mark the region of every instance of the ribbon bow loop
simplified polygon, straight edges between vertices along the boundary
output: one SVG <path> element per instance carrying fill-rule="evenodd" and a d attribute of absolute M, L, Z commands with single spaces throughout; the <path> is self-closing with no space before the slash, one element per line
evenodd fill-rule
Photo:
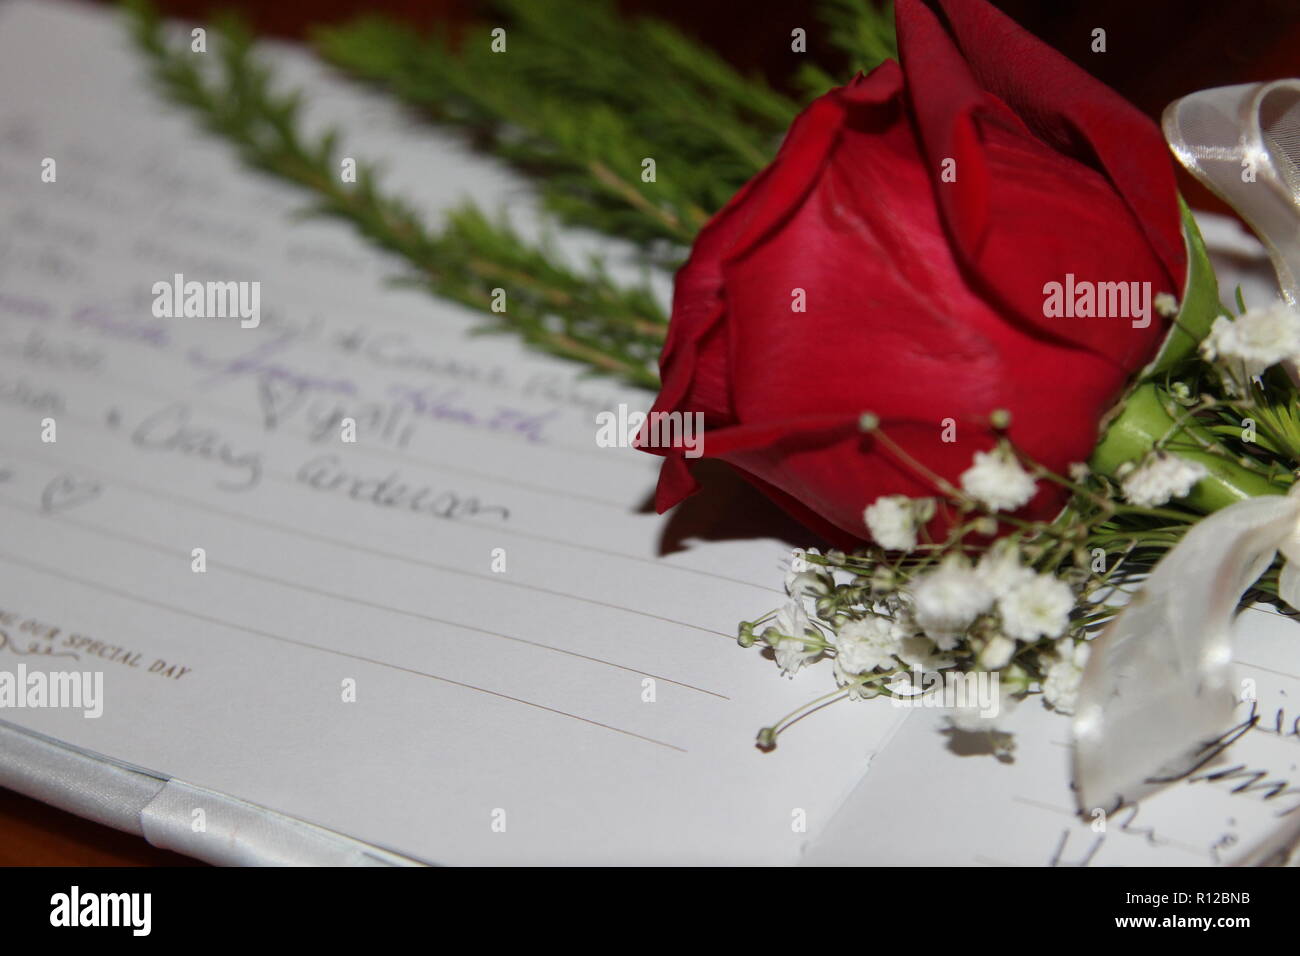
<path fill-rule="evenodd" d="M 1201 91 L 1175 101 L 1164 111 L 1162 129 L 1176 157 L 1194 176 L 1243 217 L 1269 251 L 1285 301 L 1294 306 L 1300 305 L 1300 79 L 1286 79 L 1268 83 L 1236 85 Z"/>

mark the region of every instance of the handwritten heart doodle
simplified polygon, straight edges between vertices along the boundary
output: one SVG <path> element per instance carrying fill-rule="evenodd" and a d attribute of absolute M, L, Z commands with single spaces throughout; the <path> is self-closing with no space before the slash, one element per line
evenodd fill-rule
<path fill-rule="evenodd" d="M 61 474 L 50 481 L 45 487 L 41 496 L 41 511 L 52 514 L 77 506 L 95 498 L 101 493 L 102 487 L 99 482 L 69 474 Z"/>

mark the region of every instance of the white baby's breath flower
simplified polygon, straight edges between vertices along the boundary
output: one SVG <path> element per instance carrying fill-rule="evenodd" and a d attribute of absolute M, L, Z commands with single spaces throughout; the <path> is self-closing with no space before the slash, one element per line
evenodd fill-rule
<path fill-rule="evenodd" d="M 1065 637 L 1055 644 L 1056 659 L 1048 668 L 1043 680 L 1042 687 L 1044 698 L 1054 709 L 1065 714 L 1072 714 L 1077 704 L 1078 691 L 1091 646 L 1083 642 L 1076 643 L 1073 638 Z"/>
<path fill-rule="evenodd" d="M 810 628 L 809 618 L 802 604 L 796 601 L 790 601 L 779 610 L 774 620 L 774 624 L 777 630 L 788 636 L 801 636 Z"/>
<path fill-rule="evenodd" d="M 820 655 L 820 649 L 815 646 L 810 647 L 803 639 L 810 626 L 808 616 L 801 602 L 796 600 L 788 602 L 777 614 L 772 627 L 764 630 L 763 638 L 773 649 L 777 664 L 783 676 L 791 677 L 810 661 Z"/>
<path fill-rule="evenodd" d="M 864 512 L 864 521 L 872 537 L 883 549 L 907 552 L 913 550 L 917 545 L 918 511 L 913 500 L 901 494 L 878 497 Z"/>
<path fill-rule="evenodd" d="M 940 650 L 950 650 L 956 646 L 957 638 L 975 618 L 992 606 L 994 595 L 966 560 L 958 555 L 949 555 L 938 567 L 921 575 L 912 587 L 914 613 L 915 621 Z"/>
<path fill-rule="evenodd" d="M 961 484 L 964 491 L 979 502 L 994 511 L 1013 511 L 1023 506 L 1033 497 L 1036 487 L 1034 480 L 1004 445 L 990 452 L 975 452 L 973 465 L 961 475 Z"/>
<path fill-rule="evenodd" d="M 1263 308 L 1248 310 L 1234 320 L 1223 316 L 1216 318 L 1201 345 L 1202 354 L 1209 360 L 1216 360 L 1229 369 L 1238 380 L 1243 382 L 1262 373 L 1267 368 L 1282 361 L 1300 356 L 1300 313 L 1286 304 L 1279 303 Z"/>
<path fill-rule="evenodd" d="M 980 558 L 976 566 L 975 573 L 989 590 L 995 598 L 1000 598 L 1016 586 L 1033 578 L 1034 572 L 1021 564 L 1017 546 L 1009 540 L 1003 539 L 990 546 Z"/>
<path fill-rule="evenodd" d="M 849 621 L 840 627 L 836 639 L 836 653 L 833 669 L 838 686 L 850 685 L 849 696 L 854 699 L 862 698 L 862 687 L 855 684 L 855 679 L 891 662 L 900 642 L 895 625 L 885 618 L 872 615 L 859 620 Z"/>
<path fill-rule="evenodd" d="M 826 573 L 822 568 L 806 559 L 808 555 L 821 555 L 817 548 L 795 549 L 792 554 L 789 567 L 785 577 L 785 591 L 793 600 L 799 600 L 805 597 L 816 597 L 828 593 Z"/>
<path fill-rule="evenodd" d="M 931 640 L 923 636 L 912 636 L 901 638 L 896 656 L 901 662 L 914 671 L 925 672 L 933 672 L 954 666 L 955 662 L 951 656 L 939 652 Z"/>
<path fill-rule="evenodd" d="M 889 618 L 893 627 L 895 636 L 900 640 L 906 637 L 917 635 L 921 630 L 915 619 L 914 611 L 911 604 L 901 599 L 893 601 L 878 602 L 872 607 L 876 613 Z"/>
<path fill-rule="evenodd" d="M 1016 650 L 1017 645 L 1016 641 L 1001 634 L 997 634 L 990 638 L 978 655 L 977 659 L 980 667 L 989 671 L 995 671 L 1000 670 L 1010 663 Z"/>
<path fill-rule="evenodd" d="M 817 565 L 807 560 L 808 556 L 821 556 L 818 548 L 797 548 L 792 551 L 789 566 L 789 574 L 794 575 L 805 572 L 817 570 Z"/>
<path fill-rule="evenodd" d="M 1188 494 L 1197 482 L 1209 474 L 1208 469 L 1202 464 L 1160 451 L 1153 451 L 1147 455 L 1139 465 L 1124 475 L 1121 482 L 1121 489 L 1126 500 L 1131 504 L 1141 507 L 1156 507 Z"/>
<path fill-rule="evenodd" d="M 899 639 L 893 623 L 884 617 L 869 615 L 859 620 L 848 621 L 841 626 L 836 636 L 837 664 L 846 673 L 856 675 L 865 673 L 890 662 L 899 645 Z"/>
<path fill-rule="evenodd" d="M 782 676 L 791 677 L 816 656 L 816 651 L 810 651 L 801 639 L 789 637 L 782 637 L 777 640 L 774 646 L 774 657 Z"/>
<path fill-rule="evenodd" d="M 1066 583 L 1051 575 L 1040 574 L 1014 587 L 997 601 L 1006 636 L 1025 641 L 1032 641 L 1042 637 L 1056 637 L 1064 631 L 1075 602 L 1073 591 Z"/>
<path fill-rule="evenodd" d="M 1171 318 L 1176 317 L 1180 309 L 1179 303 L 1175 296 L 1167 292 L 1160 292 L 1155 295 L 1153 302 L 1154 307 L 1157 313 L 1167 318 Z"/>

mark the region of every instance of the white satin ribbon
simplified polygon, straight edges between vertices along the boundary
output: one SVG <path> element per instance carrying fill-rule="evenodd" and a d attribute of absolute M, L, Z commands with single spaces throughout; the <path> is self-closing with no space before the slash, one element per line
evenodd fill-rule
<path fill-rule="evenodd" d="M 1143 796 L 1196 765 L 1206 743 L 1220 736 L 1230 723 L 1237 696 L 1232 664 L 1231 631 L 1235 612 L 1244 593 L 1269 566 L 1280 548 L 1288 558 L 1282 596 L 1289 603 L 1297 599 L 1296 559 L 1300 559 L 1300 494 L 1266 496 L 1239 501 L 1199 521 L 1159 563 L 1123 612 L 1095 640 L 1082 681 L 1073 723 L 1075 779 L 1080 807 L 1086 814 L 1099 807 L 1107 812 Z"/>
<path fill-rule="evenodd" d="M 1080 809 L 1086 813 L 1134 801 L 1195 766 L 1206 746 L 1228 728 L 1236 698 L 1231 645 L 1232 618 L 1243 595 L 1281 550 L 1286 559 L 1279 584 L 1280 597 L 1296 608 L 1300 603 L 1300 493 L 1243 500 L 1202 519 L 1159 563 L 1130 604 L 1096 640 L 1083 677 L 1073 726 L 1075 780 Z M 1163 114 L 1164 133 L 1179 161 L 1247 221 L 1269 251 L 1284 299 L 1300 307 L 1300 79 L 1208 89 L 1172 103 Z M 1300 830 L 1283 835 L 1282 843 L 1293 845 L 1300 836 Z"/>
<path fill-rule="evenodd" d="M 1222 87 L 1198 92 L 1173 102 L 1164 112 L 1162 124 L 1165 136 L 1180 163 L 1243 217 L 1267 248 L 1278 276 L 1282 295 L 1290 305 L 1300 305 L 1300 79 L 1286 79 L 1273 82 Z"/>

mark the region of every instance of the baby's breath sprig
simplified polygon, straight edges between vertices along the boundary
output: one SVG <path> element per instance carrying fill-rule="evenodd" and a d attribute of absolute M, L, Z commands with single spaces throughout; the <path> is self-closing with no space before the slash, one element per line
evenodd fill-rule
<path fill-rule="evenodd" d="M 1197 518 L 1191 511 L 1128 501 L 1117 483 L 1081 464 L 1062 476 L 1033 460 L 1006 437 L 1012 420 L 1000 410 L 989 421 L 1002 436 L 991 451 L 978 451 L 957 484 L 938 477 L 892 439 L 875 415 L 863 415 L 861 425 L 884 450 L 934 488 L 935 499 L 881 498 L 866 508 L 866 531 L 880 544 L 852 554 L 799 552 L 787 580 L 788 603 L 760 634 L 774 652 L 799 636 L 781 626 L 793 622 L 821 635 L 816 643 L 798 644 L 805 653 L 785 659 L 782 670 L 788 677 L 823 659 L 829 660 L 838 692 L 823 695 L 760 732 L 759 746 L 774 747 L 779 736 L 803 717 L 837 700 L 889 696 L 903 705 L 911 695 L 898 679 L 925 672 L 996 675 L 1007 706 L 1032 693 L 1063 714 L 1071 711 L 1091 638 L 1122 609 L 1115 600 L 1131 581 L 1140 578 Z M 1029 521 L 1010 514 L 1035 496 L 1039 481 L 1051 481 L 1072 492 L 1069 504 L 1054 521 Z M 943 542 L 921 541 L 924 524 L 933 516 L 936 499 L 958 516 Z M 752 647 L 756 629 L 742 627 L 741 644 Z M 954 713 L 958 726 L 972 728 L 966 714 Z"/>
<path fill-rule="evenodd" d="M 760 746 L 769 747 L 800 718 L 834 701 L 875 696 L 907 696 L 897 678 L 920 671 L 997 675 L 1009 702 L 1034 693 L 1056 711 L 1070 713 L 1091 640 L 1119 613 L 1137 585 L 1202 516 L 1243 498 L 1290 493 L 1300 472 L 1300 311 L 1280 304 L 1251 312 L 1239 301 L 1240 315 L 1219 317 L 1209 327 L 1199 348 L 1136 383 L 1117 407 L 1092 457 L 1061 475 L 1035 461 L 1009 439 L 1010 416 L 998 410 L 988 420 L 1000 437 L 992 450 L 976 452 L 970 468 L 954 483 L 932 472 L 889 435 L 877 416 L 864 413 L 859 425 L 879 447 L 933 489 L 933 497 L 917 499 L 894 494 L 866 503 L 864 529 L 876 544 L 849 555 L 808 551 L 795 556 L 800 568 L 786 579 L 790 605 L 802 605 L 824 641 L 786 674 L 827 658 L 837 687 L 760 732 Z M 1054 521 L 1031 521 L 1014 515 L 1045 480 L 1066 489 L 1071 497 Z M 1267 601 L 1294 615 L 1279 596 L 1280 557 L 1245 596 L 1244 603 Z M 924 528 L 940 505 L 948 510 L 951 528 L 943 541 L 929 541 Z M 766 642 L 779 645 L 786 632 L 768 628 Z M 955 726 L 970 730 L 969 715 L 953 712 Z M 793 619 L 788 605 L 777 622 Z"/>

